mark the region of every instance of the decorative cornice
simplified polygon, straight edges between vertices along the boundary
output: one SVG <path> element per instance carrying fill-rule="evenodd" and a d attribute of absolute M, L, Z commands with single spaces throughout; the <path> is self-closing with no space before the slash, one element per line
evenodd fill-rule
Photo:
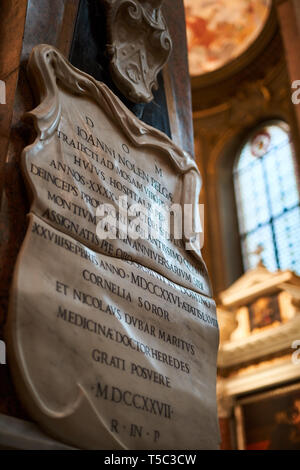
<path fill-rule="evenodd" d="M 275 328 L 262 331 L 246 338 L 242 338 L 238 340 L 227 342 L 220 346 L 218 358 L 218 366 L 221 368 L 229 367 L 247 362 L 257 358 L 261 358 L 270 354 L 285 350 L 292 347 L 291 346 L 294 340 L 298 340 L 300 337 L 300 315 L 296 315 L 294 318 Z M 299 376 L 300 374 L 300 366 L 299 368 Z"/>
<path fill-rule="evenodd" d="M 278 271 L 274 273 L 268 271 L 266 268 L 259 267 L 248 271 L 245 274 L 226 290 L 220 293 L 221 307 L 224 307 L 228 309 L 234 309 L 247 304 L 256 298 L 261 295 L 271 294 L 283 290 L 287 290 L 288 285 L 290 290 L 294 285 L 294 289 L 299 291 L 300 285 L 300 277 L 288 270 L 284 271 Z"/>
<path fill-rule="evenodd" d="M 250 372 L 227 378 L 218 379 L 217 393 L 219 398 L 228 397 L 234 397 L 238 395 L 252 392 L 256 392 L 264 388 L 281 384 L 285 384 L 295 380 L 299 380 L 300 376 L 300 369 L 299 365 L 295 365 L 290 359 L 286 358 L 285 359 L 274 363 L 273 364 L 262 368 L 258 370 L 253 370 Z"/>
<path fill-rule="evenodd" d="M 226 100 L 220 104 L 202 109 L 193 111 L 193 120 L 198 121 L 201 125 L 201 129 L 211 128 L 212 132 L 219 134 L 224 127 L 224 122 L 226 122 L 232 127 L 240 127 L 242 122 L 245 127 L 245 117 L 248 123 L 255 120 L 257 115 L 262 115 L 262 108 L 267 112 L 274 109 L 274 105 L 284 105 L 288 100 L 289 89 L 285 85 L 285 76 L 286 70 L 284 61 L 280 61 L 276 66 L 267 71 L 266 75 L 263 79 L 249 80 L 245 81 L 238 85 L 233 96 L 228 96 Z M 245 103 L 247 103 L 247 108 L 245 113 Z M 276 81 L 276 87 L 273 86 Z"/>

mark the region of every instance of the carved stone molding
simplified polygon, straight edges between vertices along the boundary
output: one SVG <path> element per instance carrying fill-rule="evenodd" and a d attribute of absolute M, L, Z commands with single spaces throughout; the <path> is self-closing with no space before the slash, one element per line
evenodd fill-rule
<path fill-rule="evenodd" d="M 294 381 L 299 380 L 300 372 L 299 365 L 294 365 L 290 358 L 285 358 L 283 360 L 271 363 L 259 369 L 254 369 L 249 372 L 231 377 L 219 379 L 218 388 L 218 401 L 230 396 L 234 397 L 241 394 L 260 391 L 258 390 L 268 387 L 272 387 Z"/>
<path fill-rule="evenodd" d="M 123 94 L 130 100 L 137 103 L 144 102 L 149 102 L 153 99 L 152 88 L 157 88 L 157 75 L 168 59 L 172 49 L 172 43 L 164 17 L 161 10 L 162 0 L 104 0 L 108 10 L 107 19 L 108 38 L 109 42 L 107 49 L 110 56 L 110 70 L 113 81 Z"/>
<path fill-rule="evenodd" d="M 300 316 L 297 316 L 285 323 L 273 329 L 260 332 L 247 338 L 244 338 L 223 344 L 219 350 L 218 363 L 219 367 L 228 367 L 250 361 L 254 359 L 291 348 L 292 342 L 299 339 L 300 323 Z"/>
<path fill-rule="evenodd" d="M 300 279 L 295 273 L 289 270 L 283 271 L 270 272 L 264 267 L 258 267 L 248 271 L 239 279 L 227 289 L 220 294 L 221 304 L 223 308 L 230 309 L 235 309 L 243 306 L 254 300 L 259 296 L 264 295 L 269 295 L 283 290 L 289 292 L 293 297 L 297 298 L 299 295 Z"/>

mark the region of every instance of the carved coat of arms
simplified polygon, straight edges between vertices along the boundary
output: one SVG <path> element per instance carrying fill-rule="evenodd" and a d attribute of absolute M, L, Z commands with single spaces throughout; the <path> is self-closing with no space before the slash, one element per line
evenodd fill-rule
<path fill-rule="evenodd" d="M 128 99 L 136 103 L 149 102 L 153 99 L 152 89 L 157 87 L 157 75 L 168 59 L 172 49 L 172 42 L 161 9 L 162 0 L 104 0 L 108 7 L 107 25 L 108 29 L 108 52 L 110 56 L 110 69 L 112 78 L 117 86 Z"/>

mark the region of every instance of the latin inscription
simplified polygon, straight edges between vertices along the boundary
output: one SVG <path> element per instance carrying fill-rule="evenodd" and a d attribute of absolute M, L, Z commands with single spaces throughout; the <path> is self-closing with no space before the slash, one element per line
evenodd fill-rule
<path fill-rule="evenodd" d="M 176 208 L 187 202 L 195 204 L 197 191 L 188 186 L 194 182 L 197 187 L 197 170 L 194 163 L 164 135 L 139 122 L 104 86 L 69 66 L 59 53 L 48 46 L 39 46 L 29 61 L 35 62 L 32 73 L 40 74 L 37 87 L 44 82 L 44 88 L 39 91 L 42 104 L 34 112 L 39 133 L 36 141 L 24 150 L 25 174 L 33 195 L 28 229 L 13 283 L 10 332 L 15 362 L 19 361 L 17 384 L 23 384 L 23 393 L 35 414 L 35 418 L 57 437 L 69 443 L 86 448 L 199 448 L 216 448 L 217 437 L 216 401 L 214 395 L 218 333 L 215 304 L 212 298 L 205 265 L 199 252 L 189 250 L 182 234 L 178 236 L 183 221 L 176 215 Z M 54 90 L 47 90 L 50 82 Z M 168 209 L 172 215 L 168 221 Z"/>
<path fill-rule="evenodd" d="M 149 234 L 146 239 L 134 239 L 130 236 L 117 232 L 118 239 L 112 241 L 107 238 L 111 248 L 110 255 L 126 259 L 131 259 L 158 271 L 172 280 L 201 293 L 210 294 L 205 267 L 201 262 L 196 263 L 191 253 L 187 252 L 181 239 L 175 239 L 163 229 L 164 217 L 160 207 L 169 207 L 175 200 L 173 192 L 168 189 L 165 183 L 167 171 L 154 160 L 152 164 L 147 163 L 145 170 L 137 162 L 137 150 L 131 148 L 129 144 L 119 141 L 118 148 L 102 136 L 102 131 L 96 130 L 95 118 L 79 115 L 82 124 L 76 123 L 61 124 L 56 133 L 56 139 L 59 150 L 57 159 L 51 153 L 48 158 L 28 163 L 28 170 L 35 183 L 41 186 L 41 196 L 45 207 L 40 215 L 52 225 L 82 242 L 98 252 L 107 253 L 105 242 L 97 236 L 96 229 L 99 219 L 96 214 L 96 209 L 104 203 L 117 205 L 119 198 L 127 196 L 125 211 L 130 210 L 130 205 L 138 204 L 145 208 L 146 215 L 138 214 Z M 180 193 L 180 177 L 173 178 L 171 186 Z M 116 210 L 116 217 L 119 222 L 123 220 L 122 210 Z M 143 154 L 138 156 L 143 160 Z"/>
<path fill-rule="evenodd" d="M 198 345 L 193 331 L 206 325 L 210 332 L 216 330 L 217 326 L 213 301 L 202 295 L 177 284 L 144 266 L 129 260 L 117 260 L 109 256 L 97 254 L 83 245 L 35 218 L 32 224 L 33 243 L 42 250 L 58 254 L 56 259 L 63 259 L 68 252 L 71 276 L 55 275 L 57 265 L 53 260 L 53 282 L 45 281 L 45 292 L 50 289 L 52 294 L 51 315 L 57 329 L 81 338 L 80 343 L 86 345 L 82 359 L 91 367 L 96 378 L 86 385 L 96 402 L 111 403 L 116 413 L 118 409 L 133 409 L 143 422 L 149 414 L 154 419 L 151 430 L 138 423 L 122 425 L 122 418 L 112 417 L 108 414 L 107 418 L 116 433 L 132 438 L 139 436 L 139 430 L 146 441 L 157 442 L 168 438 L 162 422 L 176 421 L 180 415 L 176 398 L 172 391 L 176 391 L 178 381 L 183 383 L 188 377 L 188 383 L 192 382 L 203 359 L 203 351 Z M 166 391 L 162 400 L 160 390 Z M 178 321 L 182 322 L 182 326 L 178 329 Z"/>

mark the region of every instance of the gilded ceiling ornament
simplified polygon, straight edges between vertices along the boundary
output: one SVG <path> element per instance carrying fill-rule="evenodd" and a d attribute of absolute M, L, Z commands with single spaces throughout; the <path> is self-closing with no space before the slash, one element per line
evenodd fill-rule
<path fill-rule="evenodd" d="M 108 8 L 107 20 L 108 40 L 107 50 L 110 57 L 110 70 L 113 81 L 121 92 L 131 101 L 136 103 L 149 102 L 153 99 L 152 88 L 157 89 L 157 75 L 167 61 L 172 49 L 172 43 L 166 23 L 161 10 L 163 0 L 103 0 Z"/>

